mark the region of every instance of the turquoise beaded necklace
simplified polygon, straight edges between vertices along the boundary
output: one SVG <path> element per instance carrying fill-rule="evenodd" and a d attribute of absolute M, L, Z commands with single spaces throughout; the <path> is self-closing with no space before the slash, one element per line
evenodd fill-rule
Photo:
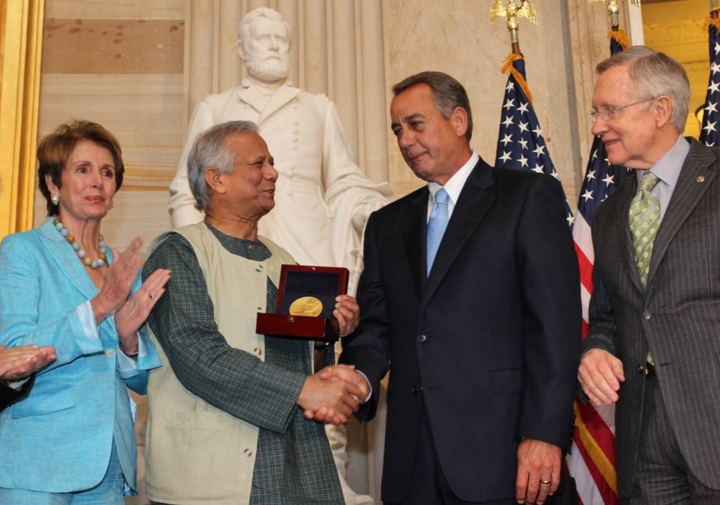
<path fill-rule="evenodd" d="M 107 245 L 104 241 L 104 238 L 101 234 L 99 237 L 98 250 L 100 254 L 98 259 L 92 259 L 88 257 L 86 251 L 82 249 L 80 245 L 70 233 L 68 229 L 63 224 L 60 219 L 56 217 L 53 222 L 54 226 L 65 239 L 72 247 L 83 264 L 92 268 L 97 269 L 105 265 L 107 261 Z"/>

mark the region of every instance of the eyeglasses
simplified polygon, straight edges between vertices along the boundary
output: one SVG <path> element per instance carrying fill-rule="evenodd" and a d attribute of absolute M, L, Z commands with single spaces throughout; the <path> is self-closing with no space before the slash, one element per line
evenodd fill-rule
<path fill-rule="evenodd" d="M 594 122 L 599 118 L 605 121 L 614 119 L 618 117 L 620 111 L 629 107 L 655 100 L 656 96 L 651 98 L 632 103 L 620 106 L 614 107 L 600 107 L 599 109 L 589 112 L 590 119 Z"/>

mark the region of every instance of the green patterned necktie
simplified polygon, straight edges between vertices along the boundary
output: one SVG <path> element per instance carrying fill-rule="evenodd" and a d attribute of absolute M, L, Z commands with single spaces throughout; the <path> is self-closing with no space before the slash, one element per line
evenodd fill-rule
<path fill-rule="evenodd" d="M 631 203 L 629 213 L 629 224 L 632 235 L 636 262 L 640 275 L 642 286 L 646 286 L 652 254 L 654 240 L 660 223 L 660 203 L 651 191 L 659 181 L 658 177 L 648 170 L 643 176 L 637 193 Z"/>

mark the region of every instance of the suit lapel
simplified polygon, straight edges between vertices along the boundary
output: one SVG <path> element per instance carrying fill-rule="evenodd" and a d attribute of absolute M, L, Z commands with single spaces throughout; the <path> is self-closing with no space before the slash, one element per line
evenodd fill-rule
<path fill-rule="evenodd" d="M 429 192 L 426 186 L 422 191 L 418 191 L 414 198 L 409 202 L 409 206 L 403 220 L 402 226 L 405 251 L 419 298 L 426 283 L 426 265 L 424 260 L 426 256 L 426 247 L 427 209 Z"/>
<path fill-rule="evenodd" d="M 644 291 L 635 259 L 632 235 L 629 225 L 629 211 L 632 200 L 636 192 L 637 185 L 637 181 L 634 171 L 622 185 L 618 188 L 613 196 L 617 201 L 615 218 L 610 221 L 622 225 L 615 229 L 619 235 L 616 239 L 618 244 L 624 244 L 624 254 L 622 254 L 626 271 L 627 271 L 632 282 L 638 291 L 642 292 Z M 615 230 L 609 230 L 608 233 L 615 233 Z"/>
<path fill-rule="evenodd" d="M 682 225 L 697 205 L 714 180 L 717 175 L 716 166 L 717 160 L 712 150 L 706 148 L 695 141 L 692 141 L 690 150 L 684 163 L 676 186 L 654 242 L 647 285 L 649 289 L 653 278 L 670 244 Z"/>
<path fill-rule="evenodd" d="M 48 249 L 49 255 L 53 260 L 57 267 L 78 290 L 89 300 L 97 295 L 98 290 L 90 278 L 81 262 L 72 248 L 55 228 L 53 224 L 52 220 L 48 220 L 41 226 L 42 236 L 42 243 Z"/>
<path fill-rule="evenodd" d="M 261 113 L 265 105 L 266 101 L 264 96 L 260 93 L 258 89 L 254 86 L 244 87 L 244 86 L 238 89 L 238 94 L 240 99 L 251 106 L 259 113 Z"/>
<path fill-rule="evenodd" d="M 297 96 L 300 91 L 300 89 L 285 85 L 281 86 L 266 102 L 266 97 L 262 94 L 256 86 L 243 87 L 239 92 L 239 95 L 242 100 L 252 106 L 260 115 L 257 121 L 258 125 Z"/>
<path fill-rule="evenodd" d="M 492 168 L 481 159 L 476 165 L 467 180 L 460 194 L 447 228 L 440 245 L 424 290 L 421 301 L 421 309 L 425 305 L 435 291 L 471 235 L 482 220 L 495 198 L 495 193 L 489 189 L 493 186 Z"/>

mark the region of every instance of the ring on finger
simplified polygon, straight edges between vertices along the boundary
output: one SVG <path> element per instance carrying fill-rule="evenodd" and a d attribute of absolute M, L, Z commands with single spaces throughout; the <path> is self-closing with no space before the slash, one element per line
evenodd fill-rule
<path fill-rule="evenodd" d="M 551 481 L 549 480 L 540 480 L 540 484 L 546 486 L 551 484 Z"/>

